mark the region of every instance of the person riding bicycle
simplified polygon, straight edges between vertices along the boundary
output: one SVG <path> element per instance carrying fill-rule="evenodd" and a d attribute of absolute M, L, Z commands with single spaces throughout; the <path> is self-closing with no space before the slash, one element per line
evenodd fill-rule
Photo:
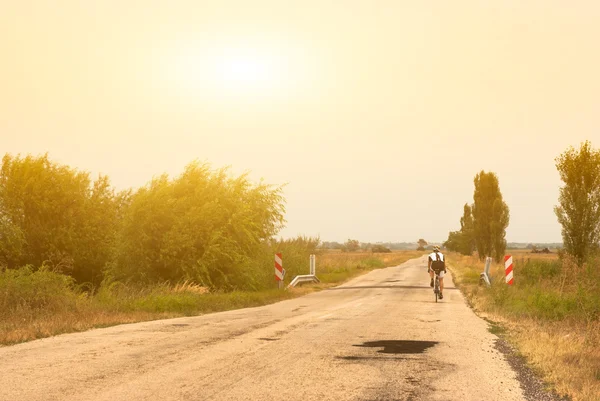
<path fill-rule="evenodd" d="M 434 271 L 439 277 L 440 289 L 439 298 L 443 299 L 444 280 L 443 279 L 446 272 L 445 257 L 440 251 L 439 246 L 434 246 L 433 251 L 428 258 L 428 272 L 431 278 L 430 285 L 432 288 L 434 285 Z"/>

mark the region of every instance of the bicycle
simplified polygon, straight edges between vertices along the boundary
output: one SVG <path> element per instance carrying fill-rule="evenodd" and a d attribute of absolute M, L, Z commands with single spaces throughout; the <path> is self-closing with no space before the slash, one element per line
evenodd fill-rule
<path fill-rule="evenodd" d="M 437 304 L 439 296 L 440 292 L 439 279 L 439 273 L 434 271 L 434 287 L 435 301 Z"/>

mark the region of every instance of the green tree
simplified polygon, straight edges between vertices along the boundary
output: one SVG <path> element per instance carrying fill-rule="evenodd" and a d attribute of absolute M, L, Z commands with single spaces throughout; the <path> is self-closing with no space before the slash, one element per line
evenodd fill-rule
<path fill-rule="evenodd" d="M 562 227 L 562 234 L 565 250 L 577 258 L 578 262 L 582 263 L 591 253 L 597 251 L 600 238 L 600 151 L 593 149 L 590 141 L 585 141 L 577 151 L 572 146 L 556 159 L 556 167 L 565 186 L 560 188 L 559 205 L 555 207 L 555 212 Z"/>
<path fill-rule="evenodd" d="M 187 166 L 183 174 L 173 180 L 165 175 L 155 179 L 132 195 L 124 214 L 117 253 L 118 257 L 110 270 L 110 275 L 118 279 L 151 282 L 190 280 L 213 288 L 228 289 L 256 286 L 255 263 L 265 255 L 267 242 L 282 227 L 284 207 L 280 187 L 273 187 L 263 183 L 252 184 L 245 175 L 233 177 L 224 169 L 214 171 L 206 164 L 193 163 Z"/>
<path fill-rule="evenodd" d="M 460 246 L 459 253 L 466 255 L 472 255 L 475 248 L 474 235 L 474 225 L 472 213 L 472 207 L 466 203 L 463 208 L 463 215 L 460 220 L 461 228 L 460 232 L 461 236 Z"/>
<path fill-rule="evenodd" d="M 2 246 L 4 263 L 12 267 L 28 264 L 36 266 L 47 265 L 54 269 L 71 275 L 80 282 L 88 281 L 98 284 L 102 278 L 102 270 L 108 261 L 114 242 L 117 226 L 117 210 L 112 189 L 107 178 L 103 177 L 92 183 L 88 174 L 50 161 L 47 155 L 39 157 L 13 157 L 6 154 L 2 160 L 0 175 L 0 236 L 13 239 Z"/>
<path fill-rule="evenodd" d="M 14 224 L 6 213 L 2 211 L 0 206 L 0 268 L 16 268 L 22 257 L 22 254 L 25 243 L 25 239 L 22 230 L 18 226 Z"/>
<path fill-rule="evenodd" d="M 342 249 L 343 246 L 344 245 L 334 241 L 325 241 L 321 243 L 321 249 Z"/>
<path fill-rule="evenodd" d="M 342 248 L 343 253 L 344 252 L 354 252 L 360 249 L 360 243 L 358 240 L 348 239 L 344 244 Z"/>
<path fill-rule="evenodd" d="M 427 241 L 426 241 L 422 238 L 417 241 L 418 246 L 417 250 L 420 251 L 424 251 L 426 246 L 428 245 Z"/>
<path fill-rule="evenodd" d="M 460 220 L 461 227 L 460 231 L 456 231 L 450 232 L 448 238 L 443 245 L 451 251 L 458 252 L 464 255 L 472 255 L 475 245 L 473 235 L 474 230 L 473 226 L 472 207 L 465 203 L 463 210 L 463 215 Z"/>
<path fill-rule="evenodd" d="M 361 243 L 360 245 L 360 249 L 364 251 L 368 251 L 372 249 L 374 245 L 370 243 L 366 242 L 367 243 Z"/>
<path fill-rule="evenodd" d="M 448 238 L 443 244 L 444 247 L 451 251 L 456 252 L 460 252 L 462 248 L 462 246 L 463 240 L 461 231 L 453 231 L 449 232 Z"/>
<path fill-rule="evenodd" d="M 107 176 L 100 176 L 85 193 L 85 199 L 82 209 L 82 215 L 76 219 L 76 230 L 78 234 L 73 240 L 73 256 L 74 264 L 73 277 L 79 282 L 89 282 L 96 285 L 102 281 L 107 264 L 114 258 L 114 251 L 123 210 L 126 206 L 129 192 L 127 191 L 116 193 Z"/>
<path fill-rule="evenodd" d="M 379 244 L 377 244 L 373 246 L 372 245 L 371 252 L 376 253 L 391 253 L 392 251 L 388 248 L 383 245 Z"/>
<path fill-rule="evenodd" d="M 509 223 L 509 208 L 503 200 L 499 186 L 499 182 L 495 173 L 482 171 L 474 177 L 474 202 L 472 207 L 473 225 L 473 236 L 476 248 L 482 260 L 487 256 L 493 256 L 496 261 L 501 261 L 503 257 L 506 247 L 506 229 Z"/>

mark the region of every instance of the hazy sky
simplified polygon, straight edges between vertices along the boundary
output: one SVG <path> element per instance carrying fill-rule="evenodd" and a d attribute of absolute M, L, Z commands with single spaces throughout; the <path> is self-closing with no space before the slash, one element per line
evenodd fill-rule
<path fill-rule="evenodd" d="M 323 240 L 413 241 L 420 237 L 433 241 L 445 240 L 449 231 L 458 229 L 463 203 L 472 201 L 474 175 L 482 169 L 496 172 L 512 217 L 507 236 L 508 241 L 560 241 L 560 228 L 553 213 L 560 183 L 553 159 L 568 147 L 587 139 L 600 147 L 600 2 L 552 0 L 452 1 L 294 1 L 266 0 L 170 1 L 0 0 L 0 153 L 49 153 L 52 159 L 90 172 L 108 174 L 117 188 L 138 187 L 162 172 L 177 175 L 192 159 L 206 160 L 216 167 L 231 165 L 235 174 L 249 170 L 253 178 L 276 184 L 286 183 L 287 223 L 282 236 L 320 235 Z"/>

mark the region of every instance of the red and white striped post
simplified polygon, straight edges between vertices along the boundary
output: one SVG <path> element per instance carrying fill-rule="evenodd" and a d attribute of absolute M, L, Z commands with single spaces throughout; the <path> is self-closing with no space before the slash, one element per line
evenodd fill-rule
<path fill-rule="evenodd" d="M 276 255 L 275 253 L 275 278 L 278 283 L 278 287 L 282 289 L 285 272 L 283 268 L 282 258 L 282 254 L 281 253 L 277 253 Z"/>
<path fill-rule="evenodd" d="M 505 255 L 504 262 L 505 260 L 505 267 L 506 283 L 509 285 L 513 285 L 514 280 L 513 277 L 513 260 L 511 255 Z"/>

